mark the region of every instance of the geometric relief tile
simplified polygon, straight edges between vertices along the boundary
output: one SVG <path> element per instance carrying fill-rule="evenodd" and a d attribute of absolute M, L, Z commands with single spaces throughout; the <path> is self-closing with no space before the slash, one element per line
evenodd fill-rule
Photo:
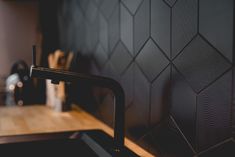
<path fill-rule="evenodd" d="M 90 0 L 80 0 L 79 3 L 81 8 L 85 13 L 86 11 Z M 65 2 L 65 4 L 66 4 L 66 3 Z"/>
<path fill-rule="evenodd" d="M 75 6 L 76 7 L 72 13 L 71 17 L 72 15 L 72 20 L 74 23 L 76 27 L 80 27 L 82 24 L 84 20 L 84 16 L 80 8 Z M 94 21 L 94 19 L 91 20 Z"/>
<path fill-rule="evenodd" d="M 233 81 L 232 79 L 233 83 L 233 92 L 232 107 L 232 112 L 233 116 L 232 119 L 233 117 L 232 121 L 233 119 L 232 123 L 234 130 L 234 136 L 235 134 L 235 66 L 233 66 Z"/>
<path fill-rule="evenodd" d="M 100 31 L 99 34 L 100 32 L 99 36 L 99 40 L 102 45 L 103 46 L 105 51 L 108 52 L 108 24 L 106 20 L 102 14 L 100 14 L 99 19 L 99 27 Z"/>
<path fill-rule="evenodd" d="M 151 4 L 151 35 L 152 37 L 161 48 L 167 55 L 170 59 L 170 8 L 161 0 L 153 0 Z"/>
<path fill-rule="evenodd" d="M 116 5 L 118 5 L 119 1 L 120 0 L 103 0 L 103 2 L 101 4 L 100 9 L 107 20 L 108 18 L 109 20 L 109 18 L 113 11 Z"/>
<path fill-rule="evenodd" d="M 105 64 L 108 58 L 108 57 L 104 49 L 100 43 L 99 43 L 96 49 L 96 52 L 94 54 L 95 61 L 97 64 L 99 68 L 99 69 L 103 69 L 102 68 Z"/>
<path fill-rule="evenodd" d="M 199 150 L 203 150 L 216 144 L 230 137 L 231 135 L 231 99 L 231 95 L 232 75 L 231 71 L 229 71 L 220 78 L 215 82 L 207 88 L 201 92 L 198 96 L 197 103 L 197 124 L 198 128 L 197 129 Z"/>
<path fill-rule="evenodd" d="M 127 107 L 132 104 L 134 97 L 134 64 L 133 62 L 123 74 L 121 78 L 121 84 L 124 90 L 125 94 L 125 103 L 126 107 Z"/>
<path fill-rule="evenodd" d="M 110 91 L 107 91 L 107 95 L 106 94 L 101 104 L 99 104 L 99 113 L 100 115 L 102 120 L 111 127 L 113 126 L 113 122 L 114 110 L 114 106 L 113 101 L 114 103 L 114 97 L 112 93 L 108 93 Z M 107 89 L 103 89 L 104 92 Z"/>
<path fill-rule="evenodd" d="M 225 143 L 212 149 L 213 150 L 206 151 L 206 152 L 201 154 L 201 155 L 198 156 L 201 157 L 234 157 L 235 155 L 235 143 L 233 141 L 229 141 Z"/>
<path fill-rule="evenodd" d="M 175 57 L 197 33 L 197 12 L 198 0 L 179 0 L 174 6 L 172 10 L 172 57 Z"/>
<path fill-rule="evenodd" d="M 117 73 L 120 74 L 123 72 L 130 62 L 131 62 L 132 58 L 125 46 L 124 46 L 122 42 L 119 42 L 115 48 L 113 53 L 110 59 L 110 61 L 114 67 Z"/>
<path fill-rule="evenodd" d="M 90 23 L 94 23 L 93 22 L 97 16 L 98 9 L 95 4 L 91 1 L 90 2 L 88 5 L 88 9 L 87 7 L 86 13 L 85 13 L 87 18 Z"/>
<path fill-rule="evenodd" d="M 120 9 L 121 10 L 120 17 L 121 21 L 119 22 L 121 22 L 120 27 L 121 27 L 120 29 L 121 33 L 120 31 L 121 39 L 122 41 L 131 53 L 133 56 L 133 18 L 132 16 L 125 7 L 121 4 Z"/>
<path fill-rule="evenodd" d="M 99 33 L 97 25 L 95 24 L 90 25 L 87 21 L 86 23 L 86 42 L 87 48 L 89 53 L 93 52 L 94 47 L 95 49 L 96 44 L 98 41 L 99 36 L 98 31 Z"/>
<path fill-rule="evenodd" d="M 147 80 L 140 70 L 137 65 L 134 65 L 134 96 L 135 98 L 133 104 L 127 109 L 126 114 L 129 117 L 127 118 L 126 119 L 126 125 L 127 131 L 130 135 L 136 139 L 140 138 L 145 133 L 148 126 L 149 114 L 149 102 L 150 86 Z"/>
<path fill-rule="evenodd" d="M 192 157 L 195 155 L 194 154 L 178 130 L 173 129 L 169 124 L 166 124 L 159 127 L 160 126 L 158 126 L 153 129 L 148 133 L 145 135 L 141 142 L 143 141 L 143 143 L 149 147 L 149 151 L 157 157 Z"/>
<path fill-rule="evenodd" d="M 222 53 L 231 61 L 232 61 L 233 46 L 233 31 L 234 27 L 233 24 L 233 16 L 234 0 L 202 0 L 200 3 L 199 26 L 199 30 L 202 35 L 214 46 Z"/>
<path fill-rule="evenodd" d="M 121 80 L 120 79 L 120 76 L 116 71 L 113 65 L 109 60 L 105 65 L 102 70 L 102 75 L 108 77 L 109 77 L 117 81 Z"/>
<path fill-rule="evenodd" d="M 85 41 L 84 38 L 86 37 L 85 26 L 83 23 L 78 29 L 76 33 L 77 38 L 76 36 L 77 40 L 76 40 L 78 47 L 79 45 L 79 48 L 75 50 L 78 51 L 78 50 L 81 51 L 81 48 L 85 45 Z M 98 39 L 97 40 L 98 42 Z"/>
<path fill-rule="evenodd" d="M 136 11 L 143 0 L 121 0 L 130 11 L 132 14 L 135 14 Z"/>
<path fill-rule="evenodd" d="M 173 6 L 176 2 L 178 0 L 162 0 L 164 1 L 169 5 L 172 7 L 173 7 Z"/>
<path fill-rule="evenodd" d="M 108 33 L 109 37 L 108 42 L 109 40 L 109 52 L 113 52 L 112 51 L 119 39 L 120 33 L 119 28 L 120 30 L 119 15 L 119 4 L 115 9 L 110 18 L 108 22 L 109 26 L 107 27 L 109 27 L 109 31 Z"/>
<path fill-rule="evenodd" d="M 195 126 L 196 118 L 196 94 L 188 84 L 177 71 L 173 67 L 172 72 L 171 95 L 171 113 L 179 127 L 183 133 L 184 135 L 191 144 L 191 145 L 195 146 L 196 132 L 196 124 Z"/>
<path fill-rule="evenodd" d="M 92 0 L 95 1 L 98 6 L 104 1 L 102 0 Z"/>
<path fill-rule="evenodd" d="M 168 110 L 169 112 L 170 103 L 169 105 L 170 97 L 170 66 L 168 66 L 161 74 L 153 83 L 151 89 L 151 126 L 153 126 L 159 123 L 159 122 L 167 117 L 168 117 L 169 113 Z"/>
<path fill-rule="evenodd" d="M 150 38 L 149 40 L 145 45 L 139 54 L 136 59 L 136 61 L 140 66 L 141 68 L 148 78 L 150 82 L 167 66 L 169 62 L 166 58 L 154 43 Z"/>
<path fill-rule="evenodd" d="M 100 75 L 100 70 L 96 64 L 95 61 L 92 61 L 90 67 L 90 74 L 95 75 Z"/>
<path fill-rule="evenodd" d="M 231 66 L 219 53 L 204 41 L 201 37 L 197 36 L 183 51 L 174 61 L 174 63 L 179 70 L 190 84 L 193 89 L 197 92 L 201 90 L 214 80 Z"/>
<path fill-rule="evenodd" d="M 135 56 L 139 51 L 140 49 L 148 38 L 149 38 L 150 34 L 149 28 L 150 20 L 150 14 L 149 10 L 150 10 L 149 0 L 144 0 L 134 17 L 134 48 Z"/>

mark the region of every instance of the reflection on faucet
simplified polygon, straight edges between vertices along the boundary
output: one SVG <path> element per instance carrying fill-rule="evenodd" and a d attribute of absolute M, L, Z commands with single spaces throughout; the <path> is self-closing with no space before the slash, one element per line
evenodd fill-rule
<path fill-rule="evenodd" d="M 114 125 L 114 151 L 117 153 L 121 151 L 124 146 L 124 117 L 125 101 L 125 97 L 124 92 L 120 84 L 116 81 L 110 78 L 98 76 L 83 74 L 60 70 L 41 67 L 36 66 L 36 62 L 35 64 L 36 58 L 36 49 L 34 45 L 33 50 L 33 64 L 31 67 L 30 72 L 30 76 L 33 77 L 44 79 L 50 79 L 52 83 L 57 84 L 61 81 L 72 83 L 74 82 L 78 82 L 78 81 L 82 83 L 91 85 L 109 88 L 113 91 L 115 98 Z"/>

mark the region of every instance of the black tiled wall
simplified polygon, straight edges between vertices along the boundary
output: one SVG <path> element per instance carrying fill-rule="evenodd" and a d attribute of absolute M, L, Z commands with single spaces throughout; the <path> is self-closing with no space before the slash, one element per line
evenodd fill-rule
<path fill-rule="evenodd" d="M 59 6 L 58 16 L 60 44 L 62 49 L 75 51 L 79 50 L 81 54 L 89 57 L 92 64 L 92 73 L 111 77 L 117 80 L 122 84 L 126 94 L 126 132 L 129 137 L 156 155 L 165 156 L 187 157 L 192 156 L 210 156 L 210 151 L 214 156 L 218 150 L 225 151 L 221 154 L 230 153 L 235 144 L 233 137 L 235 120 L 234 97 L 234 72 L 232 68 L 234 63 L 234 4 L 234 0 L 72 0 L 68 1 L 64 0 Z M 97 93 L 102 92 L 104 98 L 99 100 L 98 117 L 110 125 L 112 124 L 112 95 L 99 89 Z"/>

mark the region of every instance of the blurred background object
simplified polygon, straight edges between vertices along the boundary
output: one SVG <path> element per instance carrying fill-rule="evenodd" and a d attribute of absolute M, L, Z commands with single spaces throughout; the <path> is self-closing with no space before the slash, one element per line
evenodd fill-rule
<path fill-rule="evenodd" d="M 5 103 L 7 106 L 18 105 L 20 106 L 25 105 L 33 104 L 34 102 L 34 95 L 35 95 L 34 91 L 34 86 L 29 76 L 29 68 L 27 64 L 22 60 L 20 60 L 13 64 L 10 74 L 7 78 L 6 81 L 6 101 Z"/>
<path fill-rule="evenodd" d="M 70 106 L 70 104 L 68 104 L 67 99 L 66 87 L 64 82 L 59 82 L 59 84 L 57 85 L 51 83 L 51 80 L 46 80 L 46 105 L 52 108 L 56 111 L 62 111 L 69 110 Z M 54 52 L 48 55 L 48 63 L 49 67 L 55 69 L 68 70 L 70 66 L 73 57 L 73 53 L 72 52 L 66 53 L 58 49 Z"/>

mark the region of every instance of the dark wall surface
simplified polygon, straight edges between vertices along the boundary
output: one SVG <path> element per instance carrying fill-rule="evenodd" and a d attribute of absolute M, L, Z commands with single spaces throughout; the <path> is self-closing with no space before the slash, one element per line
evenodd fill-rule
<path fill-rule="evenodd" d="M 234 0 L 228 0 L 73 0 L 69 1 L 63 0 L 59 6 L 58 11 L 58 19 L 60 47 L 65 50 L 72 50 L 90 58 L 92 73 L 111 77 L 117 80 L 122 84 L 126 94 L 126 132 L 129 137 L 156 155 L 169 157 L 211 156 L 229 156 L 228 153 L 235 157 L 234 128 L 235 123 L 234 94 L 234 74 L 233 69 L 234 59 Z M 96 116 L 112 126 L 113 103 L 113 96 L 105 90 L 96 89 L 96 94 L 102 97 L 97 99 Z"/>

